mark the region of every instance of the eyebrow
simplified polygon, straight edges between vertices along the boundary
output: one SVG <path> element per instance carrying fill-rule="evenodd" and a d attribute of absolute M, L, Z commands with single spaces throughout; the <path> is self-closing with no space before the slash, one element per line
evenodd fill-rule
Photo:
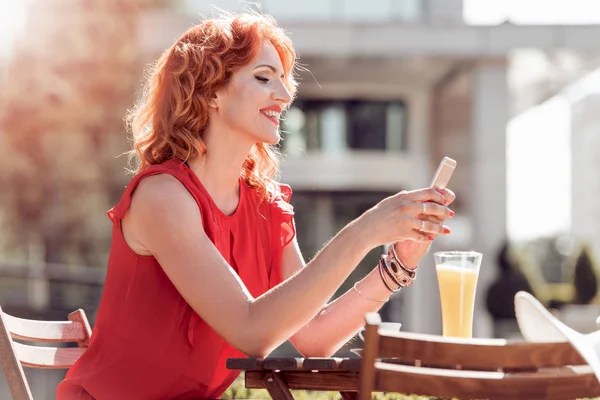
<path fill-rule="evenodd" d="M 271 65 L 267 64 L 263 64 L 256 66 L 254 69 L 262 68 L 265 67 L 271 70 L 272 72 L 276 74 L 277 72 L 277 68 Z M 282 72 L 281 77 L 285 76 L 284 75 Z"/>

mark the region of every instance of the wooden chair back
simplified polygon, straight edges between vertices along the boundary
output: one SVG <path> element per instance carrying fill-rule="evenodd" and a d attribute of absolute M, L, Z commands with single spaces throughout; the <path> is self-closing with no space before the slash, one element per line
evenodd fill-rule
<path fill-rule="evenodd" d="M 49 369 L 63 369 L 70 368 L 79 358 L 88 346 L 91 335 L 91 329 L 84 311 L 80 309 L 68 314 L 68 321 L 42 321 L 17 318 L 4 313 L 0 307 L 0 361 L 9 389 L 14 400 L 33 400 L 22 366 Z M 52 343 L 71 342 L 77 342 L 78 347 L 51 347 L 33 346 L 17 342 L 12 339 L 23 341 Z"/>
<path fill-rule="evenodd" d="M 372 391 L 397 392 L 430 396 L 469 399 L 538 399 L 551 400 L 580 398 L 600 396 L 600 385 L 591 369 L 569 343 L 550 343 L 508 342 L 502 339 L 465 339 L 401 332 L 391 332 L 379 330 L 380 318 L 375 312 L 366 315 L 365 342 L 362 357 L 359 390 L 359 400 L 371 400 Z"/>

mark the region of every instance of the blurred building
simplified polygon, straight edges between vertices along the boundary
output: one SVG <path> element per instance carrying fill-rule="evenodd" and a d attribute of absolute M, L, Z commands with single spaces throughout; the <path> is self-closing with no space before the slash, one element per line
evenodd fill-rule
<path fill-rule="evenodd" d="M 463 21 L 463 0 L 375 0 L 368 2 L 349 0 L 307 0 L 300 2 L 273 0 L 259 1 L 264 12 L 274 15 L 283 27 L 290 31 L 302 63 L 310 72 L 302 71 L 298 99 L 287 114 L 282 148 L 286 157 L 282 167 L 282 180 L 293 187 L 299 240 L 305 256 L 309 258 L 344 225 L 385 196 L 401 190 L 427 186 L 439 161 L 444 155 L 458 160 L 458 167 L 450 186 L 459 196 L 454 208 L 458 215 L 450 224 L 453 234 L 436 242 L 435 249 L 474 249 L 484 253 L 479 287 L 485 290 L 495 273 L 495 255 L 506 234 L 506 124 L 516 110 L 521 111 L 544 100 L 584 72 L 584 68 L 561 74 L 554 70 L 538 74 L 535 88 L 514 80 L 516 91 L 527 95 L 513 96 L 510 71 L 510 55 L 521 48 L 533 48 L 548 54 L 556 54 L 562 49 L 598 54 L 600 46 L 588 39 L 600 33 L 599 26 L 518 26 L 507 24 L 491 27 L 466 26 Z M 212 3 L 222 9 L 238 11 L 244 8 L 237 0 L 220 1 L 184 0 L 177 9 L 155 10 L 145 14 L 140 26 L 140 40 L 149 61 L 203 15 L 215 13 Z M 441 332 L 439 301 L 432 257 L 428 255 L 423 261 L 418 282 L 394 301 L 384 312 L 389 319 L 402 319 L 407 330 Z M 372 252 L 349 280 L 354 280 L 364 275 L 374 266 L 381 250 Z M 483 336 L 491 334 L 486 314 L 479 304 L 477 334 Z M 349 282 L 339 292 L 351 287 Z"/>
<path fill-rule="evenodd" d="M 598 110 L 600 110 L 600 90 L 595 93 L 576 97 L 572 107 L 572 136 L 571 140 L 572 152 L 572 188 L 571 193 L 572 213 L 572 233 L 575 239 L 586 242 L 591 245 L 597 260 L 600 255 L 600 200 L 600 179 L 598 175 L 600 168 L 600 119 Z M 600 73 L 594 73 L 593 77 L 596 88 L 600 89 Z M 585 81 L 580 84 L 593 83 Z"/>
<path fill-rule="evenodd" d="M 506 124 L 513 116 L 549 98 L 598 65 L 600 26 L 518 26 L 507 23 L 496 26 L 468 26 L 463 21 L 463 0 L 301 0 L 255 0 L 291 33 L 303 67 L 298 98 L 287 114 L 284 126 L 282 181 L 293 186 L 299 242 L 308 260 L 342 227 L 384 197 L 402 190 L 427 186 L 442 156 L 450 156 L 459 162 L 450 186 L 459 198 L 453 207 L 458 216 L 448 223 L 454 234 L 436 241 L 434 249 L 472 249 L 484 252 L 475 335 L 491 337 L 491 325 L 483 308 L 484 292 L 496 273 L 495 256 L 506 235 Z M 48 247 L 28 238 L 28 266 L 1 262 L 2 304 L 20 317 L 61 318 L 77 306 L 94 311 L 102 285 L 102 270 L 90 272 L 58 263 L 81 264 L 70 260 L 47 260 Z M 238 0 L 146 0 L 152 8 L 142 12 L 135 31 L 134 14 L 112 10 L 121 23 L 101 32 L 119 37 L 122 49 L 116 52 L 113 39 L 98 40 L 93 29 L 88 33 L 96 48 L 90 54 L 103 71 L 128 78 L 123 82 L 105 79 L 106 88 L 131 89 L 128 55 L 136 58 L 132 43 L 143 52 L 138 69 L 151 62 L 191 25 L 215 11 L 210 5 L 237 12 L 243 8 Z M 596 173 L 599 152 L 598 113 L 600 98 L 584 91 L 583 95 L 571 96 L 572 118 L 572 233 L 579 238 L 594 238 L 595 249 L 600 252 L 600 231 L 596 222 L 600 216 L 600 188 Z M 402 321 L 404 330 L 437 333 L 442 332 L 438 292 L 432 257 L 429 253 L 422 263 L 417 283 L 390 302 L 382 312 L 385 319 Z M 94 253 L 106 253 L 111 228 L 103 213 L 115 203 L 127 178 L 122 176 L 115 186 L 113 195 L 81 204 L 91 228 L 90 243 L 100 243 Z M 36 398 L 51 398 L 61 374 L 27 370 Z M 89 176 L 117 176 L 123 165 L 111 162 L 122 144 L 120 132 L 107 153 L 112 170 L 106 173 L 108 163 L 98 163 L 100 173 Z M 382 249 L 372 251 L 339 292 L 343 292 L 373 267 Z M 66 152 L 54 157 L 69 169 L 82 163 L 67 156 L 89 157 L 88 152 Z M 552 200 L 552 188 L 535 197 L 523 199 L 527 207 Z M 100 42 L 125 59 L 107 66 Z M 63 54 L 85 51 L 86 46 L 72 46 L 65 39 Z M 48 237 L 61 241 L 54 224 L 58 214 L 53 212 Z M 104 137 L 106 115 L 92 113 L 101 123 L 95 134 Z M 61 209 L 61 201 L 49 202 L 47 196 L 40 199 L 48 210 Z M 69 113 L 84 115 L 90 103 L 74 101 L 86 109 Z M 112 104 L 120 116 L 125 111 L 119 102 Z M 543 139 L 528 151 L 536 152 L 543 148 Z M 90 81 L 86 73 L 84 82 L 100 82 L 97 72 Z M 5 387 L 0 387 L 0 398 L 8 397 Z M 73 224 L 79 237 L 82 225 Z M 0 240 L 10 244 L 4 231 Z M 44 65 L 42 60 L 28 65 Z"/>

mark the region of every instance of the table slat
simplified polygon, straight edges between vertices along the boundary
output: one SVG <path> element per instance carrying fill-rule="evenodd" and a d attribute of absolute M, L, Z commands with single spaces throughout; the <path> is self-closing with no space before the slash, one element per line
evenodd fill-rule
<path fill-rule="evenodd" d="M 302 366 L 304 370 L 334 370 L 339 369 L 342 359 L 343 358 L 305 358 Z"/>
<path fill-rule="evenodd" d="M 263 369 L 263 364 L 262 366 L 263 359 L 252 358 L 230 358 L 226 360 L 226 368 L 234 370 L 254 370 Z"/>
<path fill-rule="evenodd" d="M 343 371 L 359 371 L 361 367 L 361 365 L 362 359 L 355 359 L 345 358 L 341 361 L 339 369 Z"/>
<path fill-rule="evenodd" d="M 263 368 L 269 370 L 301 370 L 304 358 L 266 358 L 263 362 Z"/>

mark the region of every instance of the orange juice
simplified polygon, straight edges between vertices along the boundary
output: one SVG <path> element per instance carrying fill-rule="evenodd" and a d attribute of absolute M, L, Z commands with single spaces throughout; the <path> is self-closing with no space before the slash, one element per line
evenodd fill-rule
<path fill-rule="evenodd" d="M 440 294 L 442 313 L 443 335 L 448 336 L 468 338 L 472 337 L 473 316 L 474 304 L 478 275 L 478 271 L 473 269 L 463 268 L 448 263 L 444 263 L 436 266 Z"/>

